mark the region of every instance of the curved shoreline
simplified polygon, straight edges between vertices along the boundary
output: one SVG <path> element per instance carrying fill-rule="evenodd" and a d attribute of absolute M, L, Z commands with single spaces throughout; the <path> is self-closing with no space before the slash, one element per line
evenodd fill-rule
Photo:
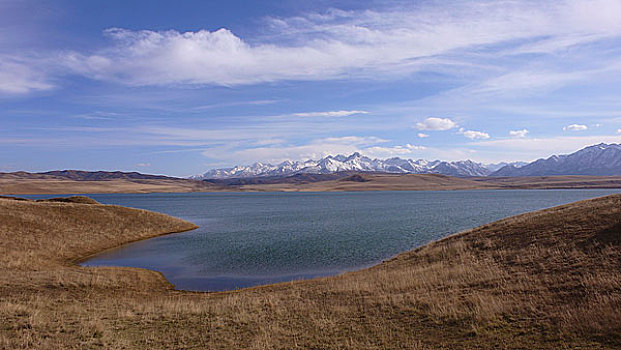
<path fill-rule="evenodd" d="M 359 272 L 376 268 L 391 261 L 396 260 L 403 255 L 410 254 L 425 248 L 426 246 L 436 244 L 445 240 L 449 240 L 476 230 L 514 220 L 527 216 L 531 216 L 535 213 L 551 210 L 573 204 L 574 203 L 567 203 L 539 209 L 505 217 L 495 220 L 473 227 L 449 234 L 436 240 L 433 240 L 413 248 L 399 252 L 387 258 L 382 259 L 376 263 L 363 267 L 318 277 L 308 278 L 293 279 L 280 282 L 260 284 L 232 289 L 211 291 L 209 290 L 195 290 L 179 288 L 161 271 L 156 269 L 150 268 L 131 266 L 103 265 L 87 266 L 91 268 L 104 267 L 118 267 L 142 269 L 158 273 L 165 279 L 168 284 L 172 286 L 176 291 L 194 293 L 224 293 L 250 289 L 267 287 L 294 282 L 309 281 L 334 277 L 346 274 Z M 73 263 L 81 267 L 87 267 L 80 264 L 98 255 L 111 251 L 120 249 L 127 245 L 141 241 L 144 241 L 162 236 L 169 235 L 191 231 L 200 227 L 196 225 L 196 227 L 173 232 L 163 233 L 126 242 L 116 246 L 108 248 L 73 261 Z M 588 201 L 609 196 L 609 195 L 591 198 L 579 201 Z"/>
<path fill-rule="evenodd" d="M 106 252 L 115 250 L 120 249 L 127 245 L 134 243 L 151 239 L 163 236 L 176 234 L 191 231 L 200 227 L 194 224 L 196 227 L 168 232 L 156 234 L 156 235 L 149 237 L 140 238 L 122 243 L 119 245 L 107 248 L 97 252 L 89 254 L 83 257 L 77 259 L 71 260 L 69 261 L 75 265 L 80 266 L 80 264 L 98 255 L 102 254 Z"/>

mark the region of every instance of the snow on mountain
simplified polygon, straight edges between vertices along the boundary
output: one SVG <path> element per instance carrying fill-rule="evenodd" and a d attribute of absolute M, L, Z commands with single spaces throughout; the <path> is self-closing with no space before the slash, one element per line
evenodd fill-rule
<path fill-rule="evenodd" d="M 317 174 L 326 174 L 350 171 L 363 172 L 398 173 L 402 174 L 413 173 L 435 173 L 456 176 L 487 176 L 491 171 L 481 164 L 469 160 L 454 162 L 435 161 L 403 159 L 398 157 L 386 159 L 372 159 L 357 152 L 347 156 L 343 155 L 329 156 L 316 160 L 308 160 L 303 162 L 295 161 L 286 161 L 276 165 L 257 163 L 250 166 L 238 166 L 230 168 L 208 170 L 205 174 L 190 177 L 194 179 L 214 179 L 283 176 L 306 173 Z"/>
<path fill-rule="evenodd" d="M 433 172 L 448 175 L 461 177 L 470 176 L 487 176 L 492 172 L 482 165 L 483 164 L 476 163 L 470 160 L 465 161 L 449 162 L 441 162 L 432 168 Z"/>
<path fill-rule="evenodd" d="M 190 177 L 194 179 L 216 179 L 289 176 L 297 174 L 327 174 L 350 171 L 357 172 L 372 172 L 405 174 L 434 173 L 461 177 L 476 176 L 531 176 L 554 175 L 621 175 L 621 144 L 601 144 L 590 146 L 568 155 L 555 155 L 545 159 L 540 159 L 531 163 L 516 162 L 483 165 L 469 160 L 450 162 L 437 160 L 429 161 L 422 159 L 415 160 L 399 158 L 379 159 L 372 159 L 357 152 L 348 156 L 344 155 L 328 156 L 317 160 L 295 161 L 286 161 L 277 165 L 258 163 L 248 166 L 237 166 L 230 168 L 208 170 L 205 174 Z"/>
<path fill-rule="evenodd" d="M 492 173 L 491 176 L 536 176 L 559 175 L 597 175 L 601 176 L 610 175 L 621 175 L 621 144 L 608 144 L 602 143 L 597 145 L 589 146 L 571 154 L 565 155 L 555 155 L 545 159 L 540 159 L 519 168 L 511 165 L 508 165 Z"/>
<path fill-rule="evenodd" d="M 506 166 L 511 165 L 517 168 L 521 167 L 528 164 L 527 162 L 515 161 L 517 162 L 503 162 L 487 164 L 484 166 L 492 172 L 494 172 Z"/>

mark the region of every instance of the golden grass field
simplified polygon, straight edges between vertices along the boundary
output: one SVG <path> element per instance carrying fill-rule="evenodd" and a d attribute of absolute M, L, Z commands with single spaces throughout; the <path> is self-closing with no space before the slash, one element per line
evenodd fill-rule
<path fill-rule="evenodd" d="M 34 179 L 14 178 L 0 178 L 0 193 L 7 194 L 49 194 L 104 193 L 156 193 L 185 192 L 205 192 L 218 190 L 217 186 L 212 186 L 204 182 L 198 181 L 178 179 L 178 180 L 167 179 L 149 180 L 134 180 L 122 179 L 91 181 L 79 181 L 67 179 L 49 178 Z"/>
<path fill-rule="evenodd" d="M 309 182 L 289 183 L 286 178 L 277 183 L 265 184 L 224 185 L 194 180 L 169 178 L 165 179 L 125 179 L 89 180 L 75 180 L 46 175 L 31 174 L 27 177 L 10 174 L 0 174 L 0 193 L 17 195 L 22 194 L 132 193 L 175 192 L 195 192 L 244 191 L 249 192 L 272 191 L 395 191 L 496 189 L 537 189 L 570 188 L 621 188 L 621 176 L 560 176 L 514 177 L 505 178 L 497 177 L 461 178 L 435 174 L 377 174 L 361 173 L 353 176 L 357 181 L 352 181 L 351 177 L 334 180 Z"/>
<path fill-rule="evenodd" d="M 21 201 L 0 198 L 0 325 L 0 348 L 15 349 L 334 349 L 621 349 L 621 195 L 613 195 L 508 218 L 464 232 L 400 255 L 375 267 L 334 277 L 294 282 L 221 293 L 199 293 L 174 290 L 158 272 L 131 268 L 87 268 L 76 266 L 75 261 L 96 252 L 135 240 L 194 228 L 192 224 L 160 214 L 139 210 L 99 204 Z"/>

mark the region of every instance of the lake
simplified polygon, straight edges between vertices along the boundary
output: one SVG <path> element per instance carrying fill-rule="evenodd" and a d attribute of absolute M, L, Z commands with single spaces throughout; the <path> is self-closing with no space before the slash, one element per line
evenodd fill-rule
<path fill-rule="evenodd" d="M 371 266 L 400 253 L 460 231 L 494 221 L 508 216 L 589 198 L 620 192 L 614 189 L 592 190 L 509 190 L 362 192 L 284 193 L 204 193 L 146 194 L 93 194 L 89 196 L 103 203 L 139 208 L 165 213 L 188 220 L 200 226 L 197 230 L 163 236 L 126 245 L 120 248 L 102 253 L 83 263 L 86 266 L 117 266 L 140 267 L 159 271 L 179 289 L 203 291 L 220 291 L 298 279 L 327 276 Z M 24 196 L 31 198 L 43 198 L 55 196 Z"/>

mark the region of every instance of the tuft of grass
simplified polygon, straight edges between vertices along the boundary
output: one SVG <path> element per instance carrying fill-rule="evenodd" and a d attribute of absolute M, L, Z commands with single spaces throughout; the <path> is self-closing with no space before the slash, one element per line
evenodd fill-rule
<path fill-rule="evenodd" d="M 135 240 L 193 228 L 191 224 L 163 215 L 139 210 L 94 204 L 0 200 L 0 321 L 0 348 L 86 348 L 135 349 L 154 348 L 274 349 L 420 349 L 455 348 L 473 349 L 576 348 L 600 349 L 621 348 L 621 195 L 613 195 L 508 218 L 452 236 L 398 256 L 375 267 L 328 278 L 284 283 L 223 293 L 199 293 L 176 291 L 157 272 L 130 268 L 81 268 L 73 262 L 95 252 Z"/>

